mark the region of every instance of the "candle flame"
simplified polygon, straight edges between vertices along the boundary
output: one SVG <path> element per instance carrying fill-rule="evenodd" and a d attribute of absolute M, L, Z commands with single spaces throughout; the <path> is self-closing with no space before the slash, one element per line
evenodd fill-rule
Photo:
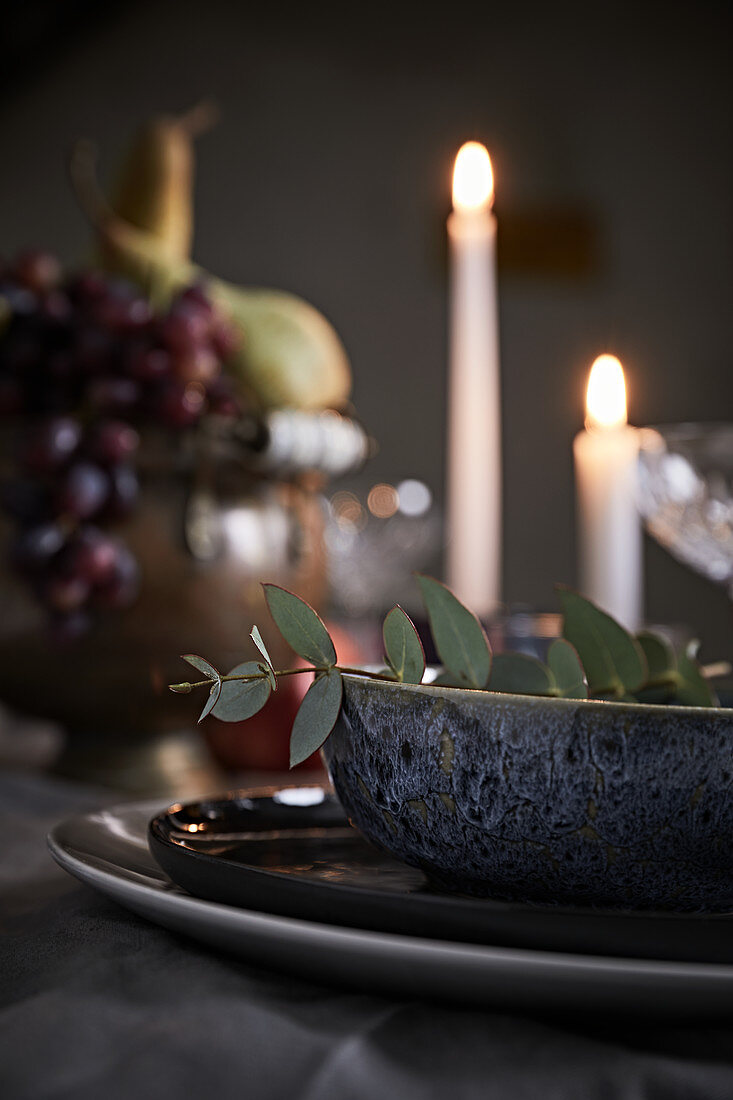
<path fill-rule="evenodd" d="M 613 428 L 627 423 L 626 389 L 622 365 L 615 356 L 605 354 L 598 357 L 594 362 L 591 369 L 588 384 L 586 402 L 586 425 L 589 429 L 602 428 Z"/>
<path fill-rule="evenodd" d="M 493 205 L 493 173 L 489 154 L 484 145 L 471 140 L 461 147 L 456 157 L 453 176 L 453 201 L 454 209 L 471 212 Z"/>

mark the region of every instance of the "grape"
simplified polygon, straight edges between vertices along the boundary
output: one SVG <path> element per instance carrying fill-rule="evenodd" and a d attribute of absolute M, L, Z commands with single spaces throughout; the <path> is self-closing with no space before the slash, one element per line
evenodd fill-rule
<path fill-rule="evenodd" d="M 57 324 L 70 321 L 72 313 L 72 305 L 67 295 L 63 292 L 59 290 L 53 290 L 43 296 L 40 302 L 40 312 L 42 317 L 49 321 Z"/>
<path fill-rule="evenodd" d="M 92 587 L 97 587 L 113 580 L 118 551 L 118 542 L 95 527 L 85 526 L 80 529 L 65 553 L 66 563 L 70 572 L 81 577 Z"/>
<path fill-rule="evenodd" d="M 144 383 L 164 380 L 170 376 L 172 369 L 172 360 L 170 352 L 166 349 L 141 345 L 132 350 L 127 360 L 128 370 L 134 378 Z"/>
<path fill-rule="evenodd" d="M 109 496 L 105 511 L 108 516 L 115 519 L 122 519 L 129 515 L 135 508 L 139 495 L 139 483 L 137 475 L 133 467 L 128 465 L 120 465 L 113 468 L 110 472 L 110 485 Z"/>
<path fill-rule="evenodd" d="M 23 461 L 28 470 L 42 474 L 48 473 L 59 468 L 69 460 L 77 449 L 81 439 L 82 431 L 79 422 L 70 417 L 54 417 L 37 426 L 27 440 L 23 452 Z"/>
<path fill-rule="evenodd" d="M 111 579 L 106 583 L 97 589 L 94 595 L 94 602 L 100 607 L 113 610 L 128 607 L 138 597 L 140 586 L 140 575 L 138 565 L 134 555 L 120 542 L 117 547 L 117 555 Z"/>
<path fill-rule="evenodd" d="M 135 409 L 140 399 L 140 388 L 135 380 L 122 377 L 109 376 L 93 380 L 89 388 L 88 395 L 89 403 L 93 410 L 99 413 L 114 414 L 122 414 L 129 413 Z"/>
<path fill-rule="evenodd" d="M 142 329 L 149 324 L 152 318 L 152 311 L 150 305 L 146 299 L 139 297 L 128 297 L 121 295 L 103 299 L 97 310 L 97 317 L 102 325 L 114 330 L 134 331 Z"/>
<path fill-rule="evenodd" d="M 215 308 L 201 284 L 184 289 L 163 314 L 154 317 L 148 301 L 129 283 L 88 270 L 63 281 L 58 261 L 47 252 L 26 251 L 10 266 L 0 264 L 0 415 L 22 417 L 21 447 L 9 464 L 10 477 L 0 484 L 0 506 L 17 525 L 11 560 L 49 611 L 52 636 L 66 642 L 79 637 L 90 627 L 89 607 L 121 608 L 129 605 L 139 592 L 139 566 L 128 548 L 107 529 L 133 512 L 141 493 L 135 462 L 140 440 L 138 429 L 150 422 L 179 432 L 194 426 L 207 410 L 222 416 L 238 416 L 241 411 L 231 378 L 221 376 L 221 359 L 236 346 L 236 334 Z"/>
<path fill-rule="evenodd" d="M 193 424 L 201 415 L 205 401 L 205 391 L 201 385 L 194 383 L 183 385 L 176 383 L 170 383 L 163 390 L 158 407 L 161 420 L 168 426 L 175 428 L 182 428 Z"/>
<path fill-rule="evenodd" d="M 193 284 L 182 290 L 177 300 L 177 303 L 193 306 L 203 313 L 211 319 L 215 316 L 215 308 L 205 288 L 206 287 L 199 283 Z"/>
<path fill-rule="evenodd" d="M 208 336 L 211 323 L 211 319 L 203 309 L 193 303 L 179 303 L 174 304 L 169 313 L 160 323 L 159 329 L 164 343 L 172 352 L 188 352 L 193 345 L 203 342 Z"/>
<path fill-rule="evenodd" d="M 91 375 L 101 373 L 114 365 L 115 355 L 115 342 L 111 333 L 95 326 L 82 328 L 77 331 L 73 346 L 73 354 L 80 370 Z"/>
<path fill-rule="evenodd" d="M 26 288 L 3 280 L 0 284 L 0 298 L 4 299 L 12 314 L 20 317 L 32 315 L 37 306 L 36 296 Z"/>
<path fill-rule="evenodd" d="M 211 349 L 204 345 L 194 346 L 185 353 L 178 353 L 175 359 L 175 373 L 178 379 L 186 383 L 193 382 L 205 384 L 212 382 L 219 374 L 220 366 L 219 359 Z"/>
<path fill-rule="evenodd" d="M 25 573 L 31 574 L 44 570 L 49 564 L 60 552 L 64 546 L 65 540 L 64 532 L 58 525 L 51 523 L 44 523 L 28 529 L 19 536 L 14 545 L 11 552 L 11 559 L 16 568 Z"/>
<path fill-rule="evenodd" d="M 207 393 L 210 412 L 215 415 L 229 417 L 236 417 L 242 414 L 242 408 L 235 394 L 232 379 L 228 376 L 221 375 L 209 385 Z"/>
<path fill-rule="evenodd" d="M 108 281 L 104 273 L 89 270 L 78 274 L 69 281 L 68 291 L 73 301 L 86 307 L 91 303 L 98 301 L 106 295 Z"/>
<path fill-rule="evenodd" d="M 101 509 L 107 499 L 109 492 L 109 480 L 104 471 L 94 464 L 84 461 L 79 461 L 70 468 L 62 480 L 56 496 L 56 504 L 59 514 L 79 519 L 86 519 L 91 517 Z"/>
<path fill-rule="evenodd" d="M 42 589 L 44 599 L 48 606 L 54 611 L 62 613 L 68 613 L 81 609 L 87 602 L 91 593 L 90 585 L 83 577 L 71 574 L 67 575 L 61 574 L 50 578 L 43 584 Z"/>
<path fill-rule="evenodd" d="M 213 324 L 210 335 L 211 345 L 215 353 L 221 361 L 226 362 L 237 349 L 239 347 L 240 341 L 238 334 L 231 324 L 218 319 Z"/>
<path fill-rule="evenodd" d="M 139 443 L 139 434 L 133 427 L 124 421 L 114 420 L 107 420 L 98 422 L 91 430 L 91 436 L 87 448 L 89 455 L 96 461 L 104 465 L 114 465 L 129 459 L 137 450 Z"/>
<path fill-rule="evenodd" d="M 32 291 L 41 292 L 53 289 L 60 282 L 62 271 L 60 261 L 52 254 L 42 250 L 33 249 L 21 253 L 16 259 L 13 265 L 13 273 L 20 283 Z"/>

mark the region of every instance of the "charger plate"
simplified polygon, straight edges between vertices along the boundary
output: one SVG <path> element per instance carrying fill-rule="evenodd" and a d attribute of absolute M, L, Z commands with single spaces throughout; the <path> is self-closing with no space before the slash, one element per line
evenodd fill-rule
<path fill-rule="evenodd" d="M 479 943 L 416 935 L 414 925 L 401 934 L 276 914 L 191 896 L 173 883 L 150 856 L 147 835 L 151 815 L 159 816 L 159 803 L 129 803 L 97 813 L 79 815 L 57 826 L 48 837 L 52 856 L 70 873 L 146 919 L 257 963 L 313 980 L 406 997 L 430 997 L 462 1002 L 514 1007 L 616 1010 L 691 1015 L 733 1014 L 733 964 L 629 957 Z M 291 788 L 245 794 L 195 804 L 212 810 L 218 803 L 279 798 L 278 811 L 292 809 L 297 815 L 321 805 L 321 814 L 332 815 L 336 809 L 325 796 L 308 807 L 296 802 L 316 798 L 319 788 L 300 788 L 300 797 Z M 412 890 L 403 884 L 396 891 L 408 890 L 410 904 L 420 893 L 419 886 Z M 320 823 L 316 828 L 344 830 L 332 817 L 333 824 Z M 257 876 L 279 874 L 271 868 L 266 872 L 255 868 Z M 290 819 L 289 832 L 303 830 Z M 259 833 L 283 831 L 283 821 L 276 827 Z M 437 898 L 440 903 L 471 900 Z M 487 903 L 498 911 L 503 903 Z M 172 818 L 185 808 L 174 807 Z"/>
<path fill-rule="evenodd" d="M 658 913 L 526 904 L 434 892 L 422 872 L 406 866 L 369 844 L 347 819 L 336 797 L 322 786 L 252 790 L 175 806 L 153 818 L 149 828 L 149 846 L 158 863 L 177 884 L 194 896 L 256 910 L 370 930 L 491 945 L 671 960 L 733 963 L 733 914 Z"/>

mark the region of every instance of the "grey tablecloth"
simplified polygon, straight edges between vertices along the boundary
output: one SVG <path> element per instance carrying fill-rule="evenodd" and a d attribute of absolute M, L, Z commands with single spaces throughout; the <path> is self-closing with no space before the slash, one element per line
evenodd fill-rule
<path fill-rule="evenodd" d="M 45 851 L 45 831 L 60 818 L 100 803 L 100 795 L 46 778 L 10 773 L 0 777 L 0 878 L 3 935 L 0 950 L 0 1095 L 6 1100 L 165 1100 L 169 1097 L 204 1096 L 213 1100 L 333 1100 L 456 1098 L 551 1100 L 615 1100 L 699 1100 L 733 1099 L 733 1022 L 671 1024 L 662 1020 L 575 1018 L 470 1010 L 410 1001 L 395 1001 L 314 986 L 249 966 L 143 921 L 73 880 L 54 865 Z"/>

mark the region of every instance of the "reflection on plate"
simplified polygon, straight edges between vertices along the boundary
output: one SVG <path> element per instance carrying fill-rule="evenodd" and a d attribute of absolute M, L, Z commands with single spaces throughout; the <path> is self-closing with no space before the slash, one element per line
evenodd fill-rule
<path fill-rule="evenodd" d="M 733 963 L 733 915 L 680 914 L 601 910 L 521 904 L 437 893 L 431 890 L 421 872 L 406 866 L 375 848 L 350 826 L 336 798 L 320 786 L 242 792 L 172 807 L 152 820 L 149 831 L 150 848 L 157 861 L 177 884 L 195 896 L 251 909 L 376 931 L 503 946 L 647 958 Z"/>
<path fill-rule="evenodd" d="M 733 1012 L 733 969 L 732 965 L 605 957 L 464 943 L 369 931 L 263 913 L 190 897 L 172 884 L 149 855 L 146 837 L 148 822 L 161 804 L 130 803 L 98 813 L 79 815 L 57 826 L 48 837 L 51 854 L 64 869 L 142 917 L 220 950 L 227 950 L 258 965 L 284 971 L 320 983 L 328 982 L 407 998 L 428 997 L 507 1007 L 554 1008 L 710 1015 Z"/>

